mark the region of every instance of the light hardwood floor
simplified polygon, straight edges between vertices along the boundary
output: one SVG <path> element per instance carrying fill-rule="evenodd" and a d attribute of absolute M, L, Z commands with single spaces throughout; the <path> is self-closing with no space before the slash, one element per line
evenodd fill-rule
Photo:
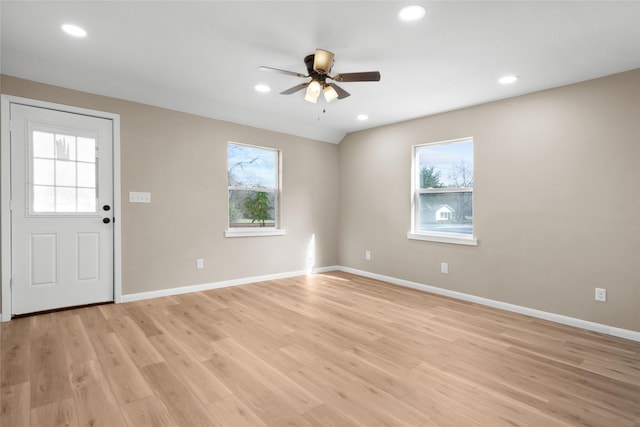
<path fill-rule="evenodd" d="M 105 305 L 27 317 L 1 324 L 1 400 L 0 423 L 3 427 L 28 426 L 393 426 L 640 426 L 640 343 L 632 342 L 396 286 L 344 273 L 328 273 L 115 305 Z"/>

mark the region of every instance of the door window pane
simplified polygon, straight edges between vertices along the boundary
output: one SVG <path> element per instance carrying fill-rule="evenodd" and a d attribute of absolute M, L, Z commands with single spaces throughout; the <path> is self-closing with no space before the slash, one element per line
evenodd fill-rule
<path fill-rule="evenodd" d="M 37 213 L 47 212 L 51 212 L 55 211 L 55 196 L 54 187 L 44 186 L 33 186 L 33 211 Z"/>
<path fill-rule="evenodd" d="M 76 212 L 76 189 L 74 188 L 56 187 L 56 212 L 62 212 L 67 213 Z"/>
<path fill-rule="evenodd" d="M 33 156 L 40 158 L 54 158 L 54 135 L 51 133 L 41 132 L 35 131 L 33 134 Z"/>
<path fill-rule="evenodd" d="M 75 168 L 76 164 L 75 162 L 59 161 L 55 162 L 56 171 L 55 175 L 56 179 L 56 186 L 63 186 L 67 187 L 76 186 L 76 172 Z"/>
<path fill-rule="evenodd" d="M 95 139 L 91 138 L 87 138 L 77 137 L 77 160 L 83 162 L 95 162 Z"/>
<path fill-rule="evenodd" d="M 34 159 L 34 172 L 33 185 L 54 185 L 55 181 L 54 168 L 54 161 L 47 159 Z"/>
<path fill-rule="evenodd" d="M 66 135 L 56 135 L 55 143 L 56 153 L 56 159 L 65 160 L 76 160 L 76 145 L 74 136 Z"/>
<path fill-rule="evenodd" d="M 73 213 L 97 213 L 96 150 L 96 139 L 52 132 L 38 130 L 32 132 L 30 172 L 32 178 L 29 187 L 31 204 L 29 212 L 38 214 Z"/>
<path fill-rule="evenodd" d="M 88 213 L 96 211 L 96 195 L 94 189 L 78 188 L 77 191 L 77 212 L 86 212 Z"/>
<path fill-rule="evenodd" d="M 95 164 L 89 163 L 77 163 L 77 187 L 84 187 L 95 188 Z"/>

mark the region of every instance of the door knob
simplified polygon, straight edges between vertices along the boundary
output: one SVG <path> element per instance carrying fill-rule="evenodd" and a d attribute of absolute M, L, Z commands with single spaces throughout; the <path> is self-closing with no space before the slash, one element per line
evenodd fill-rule
<path fill-rule="evenodd" d="M 109 205 L 104 205 L 103 208 L 104 211 L 109 211 L 111 209 Z"/>
<path fill-rule="evenodd" d="M 111 219 L 109 218 L 103 218 L 103 223 L 107 224 L 111 222 Z"/>

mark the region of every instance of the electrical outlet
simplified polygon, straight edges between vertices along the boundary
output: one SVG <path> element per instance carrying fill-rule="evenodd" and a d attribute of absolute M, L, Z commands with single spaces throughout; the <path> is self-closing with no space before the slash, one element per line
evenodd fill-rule
<path fill-rule="evenodd" d="M 371 260 L 371 251 L 367 250 L 365 252 L 365 260 Z"/>
<path fill-rule="evenodd" d="M 204 260 L 200 258 L 199 257 L 196 261 L 196 268 L 199 269 L 203 269 L 204 267 Z"/>
<path fill-rule="evenodd" d="M 442 262 L 441 265 L 441 273 L 446 274 L 448 274 L 448 263 Z"/>
<path fill-rule="evenodd" d="M 595 288 L 595 300 L 598 301 L 602 302 L 606 302 L 606 289 L 602 288 Z"/>

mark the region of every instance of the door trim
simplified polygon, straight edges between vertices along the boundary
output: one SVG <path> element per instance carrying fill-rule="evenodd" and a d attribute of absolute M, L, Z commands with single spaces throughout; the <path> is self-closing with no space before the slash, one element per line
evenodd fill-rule
<path fill-rule="evenodd" d="M 0 99 L 0 205 L 0 249 L 2 256 L 0 267 L 2 272 L 0 282 L 2 301 L 0 321 L 5 322 L 10 320 L 12 316 L 12 291 L 10 286 L 12 274 L 11 229 L 11 167 L 10 144 L 10 110 L 11 104 L 18 104 L 96 117 L 111 120 L 113 124 L 113 202 L 114 230 L 113 277 L 114 283 L 114 303 L 122 302 L 121 232 L 122 228 L 121 205 L 120 146 L 120 115 L 112 113 L 31 99 L 1 94 Z"/>

